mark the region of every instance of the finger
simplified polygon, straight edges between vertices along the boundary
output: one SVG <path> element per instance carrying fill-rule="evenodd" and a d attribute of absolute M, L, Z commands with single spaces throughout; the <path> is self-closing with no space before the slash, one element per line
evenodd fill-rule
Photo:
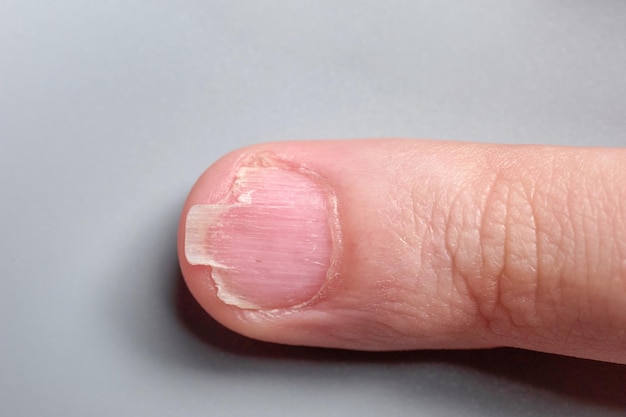
<path fill-rule="evenodd" d="M 193 188 L 184 207 L 179 232 L 179 258 L 186 282 L 202 306 L 220 322 L 240 333 L 263 340 L 291 344 L 375 350 L 509 346 L 626 363 L 626 149 L 595 149 L 492 145 L 404 140 L 293 142 L 260 145 L 237 151 L 221 159 L 204 173 Z"/>

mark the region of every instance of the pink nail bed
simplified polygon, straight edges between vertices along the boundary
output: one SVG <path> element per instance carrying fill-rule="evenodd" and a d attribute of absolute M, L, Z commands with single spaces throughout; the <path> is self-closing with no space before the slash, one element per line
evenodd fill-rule
<path fill-rule="evenodd" d="M 217 296 L 225 303 L 244 309 L 271 309 L 291 307 L 305 303 L 315 298 L 327 280 L 333 257 L 333 237 L 337 237 L 335 226 L 336 215 L 334 195 L 318 176 L 306 170 L 291 167 L 265 166 L 244 166 L 238 170 L 228 195 L 216 204 L 203 204 L 191 206 L 187 215 L 185 229 L 185 257 L 190 264 L 210 267 L 210 275 L 217 290 Z"/>

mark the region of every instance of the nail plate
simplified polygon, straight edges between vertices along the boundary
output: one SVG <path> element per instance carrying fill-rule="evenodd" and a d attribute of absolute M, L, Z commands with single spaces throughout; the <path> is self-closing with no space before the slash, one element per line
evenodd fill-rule
<path fill-rule="evenodd" d="M 210 267 L 210 274 L 217 290 L 218 297 L 225 303 L 244 309 L 267 309 L 286 308 L 306 303 L 318 294 L 326 281 L 332 264 L 336 214 L 334 196 L 330 189 L 317 175 L 302 169 L 266 165 L 242 167 L 238 170 L 229 193 L 219 203 L 195 205 L 190 208 L 186 218 L 185 257 L 190 264 Z"/>

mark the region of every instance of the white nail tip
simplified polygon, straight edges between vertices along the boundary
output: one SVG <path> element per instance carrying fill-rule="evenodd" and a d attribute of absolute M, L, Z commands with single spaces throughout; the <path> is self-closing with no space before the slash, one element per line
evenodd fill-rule
<path fill-rule="evenodd" d="M 215 257 L 211 253 L 211 245 L 206 239 L 206 231 L 220 222 L 221 215 L 229 210 L 229 205 L 193 205 L 190 209 L 187 215 L 186 223 L 185 246 L 185 256 L 188 262 L 192 265 L 203 265 L 227 268 L 227 266 L 217 264 Z"/>

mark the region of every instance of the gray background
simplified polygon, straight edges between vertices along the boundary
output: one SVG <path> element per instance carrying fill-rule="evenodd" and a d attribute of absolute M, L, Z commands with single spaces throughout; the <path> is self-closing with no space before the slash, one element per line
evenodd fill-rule
<path fill-rule="evenodd" d="M 251 341 L 225 330 L 201 312 L 181 282 L 175 251 L 175 231 L 184 197 L 198 175 L 221 154 L 243 145 L 270 140 L 393 136 L 441 138 L 491 142 L 626 146 L 626 2 L 620 0 L 424 1 L 236 1 L 168 0 L 138 1 L 1 1 L 0 6 L 0 179 L 1 183 L 0 416 L 249 416 L 306 415 L 522 416 L 535 415 L 612 416 L 626 413 L 626 367 L 515 350 L 372 354 L 283 347 Z"/>

